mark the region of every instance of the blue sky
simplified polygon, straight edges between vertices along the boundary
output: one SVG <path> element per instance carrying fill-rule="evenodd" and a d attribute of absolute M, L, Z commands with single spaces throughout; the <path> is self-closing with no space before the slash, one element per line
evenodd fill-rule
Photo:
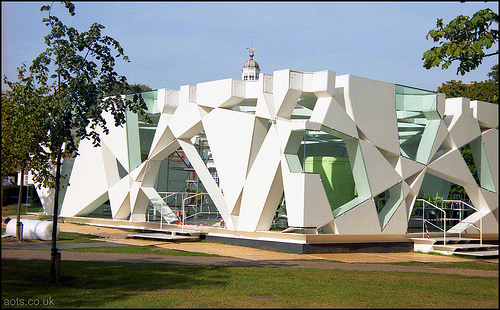
<path fill-rule="evenodd" d="M 490 57 L 476 70 L 463 76 L 456 74 L 456 65 L 447 70 L 423 68 L 422 54 L 435 43 L 425 39 L 427 32 L 435 26 L 437 18 L 443 18 L 445 23 L 459 15 L 472 16 L 478 9 L 491 8 L 498 13 L 498 1 L 398 2 L 142 2 L 76 2 L 76 15 L 71 17 L 59 2 L 54 3 L 53 14 L 80 31 L 86 31 L 94 21 L 106 26 L 103 33 L 119 41 L 132 62 L 119 62 L 115 70 L 121 75 L 125 75 L 130 83 L 146 84 L 152 88 L 179 89 L 181 85 L 193 85 L 207 81 L 230 78 L 240 79 L 242 65 L 248 58 L 248 49 L 252 44 L 257 48 L 255 55 L 263 73 L 273 74 L 276 70 L 289 69 L 307 72 L 331 70 L 340 75 L 349 74 L 431 90 L 452 79 L 467 82 L 485 80 L 490 69 L 499 60 Z M 41 20 L 48 15 L 39 8 L 52 2 L 2 2 L 2 75 L 12 81 L 16 79 L 16 69 L 23 61 L 29 63 L 46 48 L 43 37 L 50 31 Z"/>

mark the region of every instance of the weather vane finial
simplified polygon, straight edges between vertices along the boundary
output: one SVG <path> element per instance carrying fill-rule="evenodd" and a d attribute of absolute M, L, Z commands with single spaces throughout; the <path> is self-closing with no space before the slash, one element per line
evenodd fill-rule
<path fill-rule="evenodd" d="M 256 50 L 255 46 L 254 48 L 253 45 L 252 43 L 250 48 L 246 48 L 250 51 L 249 52 L 250 59 L 253 59 L 254 54 L 254 50 Z"/>

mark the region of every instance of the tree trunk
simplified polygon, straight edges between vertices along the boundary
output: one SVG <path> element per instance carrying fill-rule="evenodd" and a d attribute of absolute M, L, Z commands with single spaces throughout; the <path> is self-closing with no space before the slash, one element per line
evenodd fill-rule
<path fill-rule="evenodd" d="M 55 188 L 54 198 L 53 217 L 52 237 L 51 242 L 51 257 L 50 272 L 50 276 L 49 283 L 59 283 L 60 277 L 60 266 L 61 268 L 60 260 L 61 258 L 60 253 L 56 246 L 57 230 L 58 204 L 60 185 L 61 171 L 62 149 L 62 145 L 58 150 L 57 154 L 56 165 Z"/>
<path fill-rule="evenodd" d="M 3 206 L 4 196 L 4 189 L 3 178 L 3 174 L 1 178 L 2 179 L 1 190 L 1 199 L 0 204 L 2 208 L 2 212 L 3 214 L 3 210 L 4 204 Z"/>
<path fill-rule="evenodd" d="M 26 165 L 27 164 L 23 164 L 21 171 L 20 185 L 19 192 L 18 200 L 17 213 L 16 234 L 18 241 L 20 242 L 22 241 L 23 233 L 23 225 L 20 220 L 21 206 L 22 197 L 24 184 L 24 176 Z"/>

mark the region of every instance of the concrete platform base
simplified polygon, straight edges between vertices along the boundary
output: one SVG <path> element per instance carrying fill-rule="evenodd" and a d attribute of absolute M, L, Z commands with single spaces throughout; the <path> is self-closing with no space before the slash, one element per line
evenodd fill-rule
<path fill-rule="evenodd" d="M 168 233 L 174 231 L 181 231 L 187 235 L 197 236 L 201 239 L 209 240 L 214 242 L 280 252 L 298 254 L 347 253 L 385 253 L 410 252 L 414 250 L 414 243 L 412 238 L 421 238 L 422 233 L 410 233 L 398 235 L 349 235 L 290 233 L 285 233 L 278 231 L 259 231 L 255 232 L 233 231 L 219 227 L 196 225 L 171 225 L 152 222 L 137 222 L 80 217 L 59 217 L 62 221 L 84 223 L 95 226 L 138 230 L 142 233 Z M 498 243 L 498 234 L 490 236 L 483 236 L 483 240 L 492 239 Z M 439 237 L 440 235 L 431 233 L 431 237 Z M 463 235 L 462 238 L 476 237 Z"/>
<path fill-rule="evenodd" d="M 364 241 L 356 242 L 347 242 L 311 243 L 300 243 L 281 241 L 262 240 L 245 238 L 239 238 L 220 236 L 214 236 L 209 234 L 204 237 L 207 240 L 219 243 L 242 246 L 266 250 L 297 254 L 317 254 L 340 253 L 351 253 L 355 252 L 366 253 L 380 253 L 403 252 L 409 252 L 413 250 L 413 241 L 398 241 L 392 242 L 388 241 L 378 242 L 368 242 Z"/>

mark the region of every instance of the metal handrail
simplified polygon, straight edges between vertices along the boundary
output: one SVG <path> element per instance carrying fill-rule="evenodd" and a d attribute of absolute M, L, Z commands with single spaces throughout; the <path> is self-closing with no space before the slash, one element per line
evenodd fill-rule
<path fill-rule="evenodd" d="M 483 237 L 482 220 L 482 212 L 476 208 L 469 204 L 460 200 L 440 200 L 436 202 L 441 202 L 441 208 L 424 199 L 417 199 L 417 201 L 423 202 L 422 207 L 422 234 L 425 239 L 425 232 L 427 223 L 442 231 L 443 231 L 444 245 L 446 245 L 446 225 L 447 221 L 446 214 L 446 210 L 458 210 L 460 215 L 459 216 L 459 223 L 464 223 L 477 229 L 480 233 L 480 244 L 482 244 Z M 443 213 L 443 228 L 441 228 L 431 222 L 425 218 L 425 205 L 427 204 L 437 209 Z M 480 227 L 478 228 L 474 223 L 470 222 L 464 222 L 462 218 L 463 214 L 462 211 L 465 210 L 461 205 L 465 205 L 470 208 L 474 210 L 480 214 Z M 444 203 L 459 203 L 460 205 L 459 209 L 454 208 L 450 209 L 443 207 Z M 462 233 L 460 230 L 459 234 L 460 238 Z"/>
<path fill-rule="evenodd" d="M 462 204 L 464 204 L 468 206 L 470 208 L 474 210 L 480 214 L 480 228 L 476 228 L 478 227 L 473 223 L 468 222 L 464 222 L 469 226 L 467 227 L 472 226 L 478 230 L 479 230 L 480 234 L 480 243 L 482 246 L 483 240 L 483 219 L 482 212 L 478 209 L 469 204 L 466 203 L 462 201 Z M 460 238 L 461 236 L 461 231 L 460 233 Z"/>
<path fill-rule="evenodd" d="M 211 214 L 208 201 L 206 198 L 207 193 L 203 192 L 199 193 L 188 192 L 184 191 L 185 192 L 158 192 L 158 194 L 166 196 L 163 199 L 168 206 L 167 199 L 170 197 L 174 196 L 176 201 L 178 202 L 177 198 L 182 198 L 181 203 L 181 210 L 182 214 L 177 214 L 181 221 L 182 231 L 183 231 L 185 223 L 186 219 L 195 217 L 201 214 L 206 214 L 210 215 Z M 205 197 L 206 204 L 208 211 L 203 211 L 203 199 L 196 199 L 200 201 L 199 206 L 197 202 L 195 206 L 197 212 L 186 217 L 185 206 L 186 208 L 186 201 L 199 197 Z M 160 212 L 162 215 L 163 213 L 162 206 Z M 160 230 L 162 226 L 160 222 Z M 179 207 L 176 202 L 176 207 Z M 159 221 L 162 222 L 163 218 Z"/>
<path fill-rule="evenodd" d="M 446 245 L 446 211 L 443 210 L 443 209 L 436 206 L 426 200 L 422 199 L 417 199 L 417 201 L 421 201 L 423 202 L 422 207 L 422 216 L 423 222 L 422 226 L 423 230 L 423 237 L 424 239 L 425 228 L 425 224 L 428 223 L 443 231 L 444 239 L 444 245 Z M 444 224 L 443 229 L 437 226 L 425 219 L 425 207 L 426 203 L 444 213 Z"/>

